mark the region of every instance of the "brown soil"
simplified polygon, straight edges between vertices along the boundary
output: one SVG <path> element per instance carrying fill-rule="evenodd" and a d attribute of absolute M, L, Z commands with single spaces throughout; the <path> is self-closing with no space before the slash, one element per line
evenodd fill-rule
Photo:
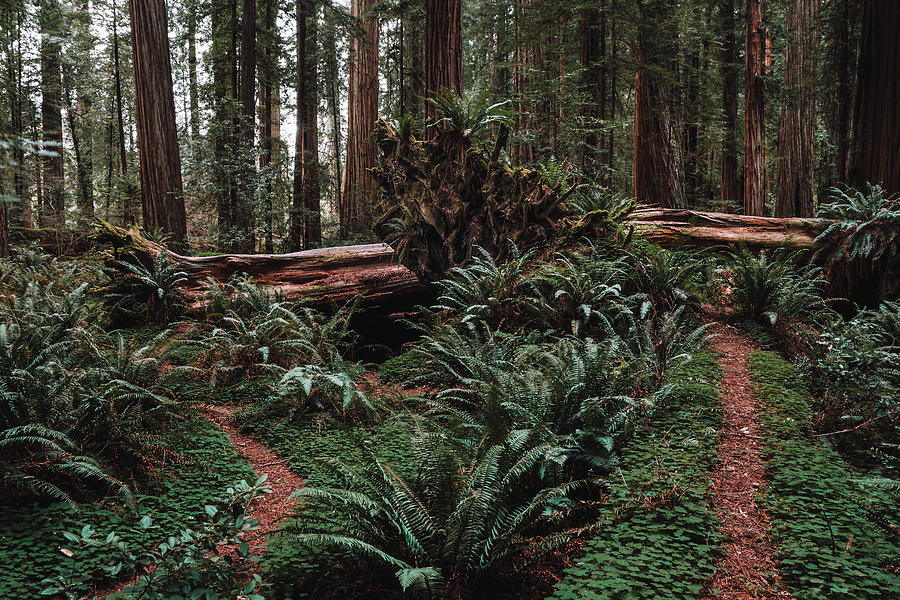
<path fill-rule="evenodd" d="M 759 429 L 756 419 L 756 401 L 751 391 L 748 358 L 755 346 L 749 339 L 730 326 L 715 322 L 711 331 L 715 334 L 710 343 L 720 355 L 723 376 L 719 384 L 720 396 L 724 411 L 725 425 L 719 432 L 718 454 L 719 464 L 710 475 L 715 506 L 721 530 L 726 537 L 714 576 L 707 584 L 705 598 L 744 600 L 752 598 L 792 598 L 791 594 L 784 588 L 774 549 L 768 537 L 767 528 L 768 516 L 755 497 L 765 483 L 765 472 L 759 449 Z"/>
<path fill-rule="evenodd" d="M 257 441 L 241 432 L 232 424 L 230 418 L 236 407 L 207 405 L 204 409 L 208 417 L 228 435 L 233 445 L 250 463 L 258 476 L 269 475 L 266 483 L 273 491 L 254 501 L 251 512 L 252 517 L 260 522 L 258 529 L 247 533 L 244 537 L 250 548 L 250 556 L 262 557 L 269 538 L 279 527 L 284 519 L 291 515 L 297 502 L 288 497 L 303 485 L 303 479 L 288 468 L 286 461 Z"/>

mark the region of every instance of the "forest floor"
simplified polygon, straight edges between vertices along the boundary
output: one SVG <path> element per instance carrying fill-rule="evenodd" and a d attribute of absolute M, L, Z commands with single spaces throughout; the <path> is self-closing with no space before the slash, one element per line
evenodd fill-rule
<path fill-rule="evenodd" d="M 261 558 L 264 554 L 271 535 L 280 528 L 286 518 L 293 515 L 297 502 L 289 497 L 304 484 L 304 480 L 287 466 L 287 459 L 281 457 L 263 444 L 244 434 L 232 423 L 231 416 L 238 408 L 233 406 L 205 405 L 203 408 L 206 415 L 225 432 L 234 448 L 246 458 L 258 476 L 267 475 L 266 483 L 272 492 L 255 500 L 252 505 L 250 516 L 259 521 L 259 527 L 242 537 L 251 550 L 247 556 Z"/>
<path fill-rule="evenodd" d="M 756 400 L 753 394 L 748 364 L 749 358 L 756 346 L 747 336 L 730 326 L 717 322 L 712 325 L 710 345 L 719 355 L 722 376 L 719 382 L 719 394 L 724 412 L 724 426 L 719 430 L 718 453 L 719 463 L 710 475 L 715 508 L 719 521 L 719 530 L 725 537 L 714 575 L 708 586 L 709 591 L 726 600 L 742 600 L 752 598 L 792 598 L 791 594 L 784 588 L 774 548 L 768 536 L 768 514 L 756 501 L 756 496 L 766 483 L 765 468 L 760 455 L 760 439 Z"/>

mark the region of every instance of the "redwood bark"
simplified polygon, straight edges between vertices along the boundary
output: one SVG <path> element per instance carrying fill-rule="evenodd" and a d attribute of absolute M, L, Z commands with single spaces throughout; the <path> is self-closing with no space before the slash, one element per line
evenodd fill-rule
<path fill-rule="evenodd" d="M 322 240 L 320 200 L 321 202 L 318 126 L 318 109 L 319 103 L 317 58 L 318 18 L 314 7 L 308 17 L 306 36 L 306 70 L 302 75 L 305 79 L 304 90 L 304 106 L 306 114 L 303 123 L 304 129 L 302 138 L 303 188 L 303 249 L 320 247 Z"/>
<path fill-rule="evenodd" d="M 766 52 L 765 43 L 765 32 L 762 21 L 762 0 L 746 0 L 745 94 L 744 185 L 744 210 L 747 215 L 764 215 L 766 197 L 764 151 L 765 122 L 764 117 L 764 88 L 763 75 Z"/>
<path fill-rule="evenodd" d="M 197 18 L 197 3 L 191 2 L 188 8 L 187 34 L 188 50 L 189 100 L 190 115 L 189 119 L 190 125 L 191 136 L 193 140 L 198 140 L 200 135 L 199 94 L 198 89 L 197 66 L 196 36 Z"/>
<path fill-rule="evenodd" d="M 236 252 L 251 253 L 255 251 L 256 242 L 254 224 L 255 161 L 253 156 L 255 121 L 256 61 L 256 0 L 242 0 L 241 48 L 240 59 L 240 114 L 238 130 L 239 135 L 237 147 L 247 155 L 241 158 L 241 180 L 231 218 L 234 240 L 233 247 Z"/>
<path fill-rule="evenodd" d="M 606 70 L 604 64 L 606 45 L 606 9 L 602 2 L 600 7 L 591 6 L 581 10 L 581 55 L 582 83 L 586 101 L 584 115 L 588 120 L 582 158 L 583 165 L 599 172 L 602 182 L 606 181 L 605 173 L 603 124 L 606 117 Z"/>
<path fill-rule="evenodd" d="M 722 151 L 720 197 L 723 208 L 739 201 L 742 197 L 739 183 L 737 143 L 738 97 L 738 73 L 735 23 L 734 0 L 724 0 L 720 5 L 720 11 L 722 44 L 721 65 L 722 87 L 722 120 L 724 137 Z"/>
<path fill-rule="evenodd" d="M 364 33 L 363 37 L 355 36 L 351 39 L 350 50 L 348 103 L 347 156 L 344 173 L 342 200 L 340 215 L 340 237 L 345 240 L 348 235 L 368 231 L 370 227 L 369 216 L 374 198 L 375 185 L 370 170 L 376 164 L 376 148 L 370 137 L 378 115 L 378 23 L 373 11 L 375 0 L 351 0 L 351 16 L 359 20 Z"/>
<path fill-rule="evenodd" d="M 274 113 L 273 97 L 274 59 L 271 46 L 273 42 L 273 31 L 275 16 L 273 8 L 274 0 L 265 0 L 264 18 L 265 42 L 262 59 L 258 67 L 260 106 L 259 144 L 262 149 L 259 160 L 260 170 L 264 172 L 263 195 L 265 213 L 263 217 L 264 238 L 265 252 L 271 254 L 274 250 L 273 232 L 272 179 L 273 174 L 265 172 L 273 160 L 275 140 L 273 136 L 273 123 L 277 117 Z"/>
<path fill-rule="evenodd" d="M 639 202 L 652 204 L 657 203 L 666 208 L 681 208 L 686 206 L 683 177 L 683 166 L 680 145 L 676 137 L 671 112 L 671 88 L 662 78 L 661 71 L 671 66 L 672 48 L 671 41 L 665 33 L 666 6 L 654 6 L 653 11 L 646 10 L 647 6 L 642 1 L 639 5 L 638 37 L 636 50 L 637 68 L 635 83 L 635 103 L 633 193 Z"/>
<path fill-rule="evenodd" d="M 303 153 L 304 121 L 308 115 L 305 108 L 307 79 L 305 73 L 307 66 L 307 8 L 305 3 L 297 2 L 296 7 L 296 49 L 297 53 L 296 64 L 296 93 L 297 119 L 295 133 L 295 147 L 293 181 L 287 249 L 292 252 L 301 251 L 303 242 L 303 212 L 304 208 L 303 195 Z"/>
<path fill-rule="evenodd" d="M 819 0 L 791 0 L 788 16 L 788 40 L 785 70 L 785 95 L 779 127 L 775 213 L 775 217 L 812 216 L 814 211 L 814 145 L 819 35 L 817 22 L 819 10 Z"/>
<path fill-rule="evenodd" d="M 161 228 L 172 233 L 174 242 L 179 246 L 186 241 L 186 221 L 172 82 L 165 0 L 130 0 L 136 107 L 136 118 L 140 159 L 142 209 L 144 226 Z"/>
<path fill-rule="evenodd" d="M 429 0 L 426 4 L 425 45 L 425 83 L 426 93 L 433 95 L 445 89 L 461 94 L 462 88 L 461 0 Z M 429 119 L 435 119 L 434 107 L 429 103 L 426 109 L 426 114 Z"/>
<path fill-rule="evenodd" d="M 61 17 L 56 0 L 42 0 L 39 9 L 41 36 L 41 113 L 42 133 L 44 149 L 50 153 L 43 158 L 43 206 L 38 218 L 43 219 L 49 216 L 52 224 L 57 225 L 64 225 L 64 178 L 62 132 L 62 93 L 59 34 L 56 28 Z"/>
<path fill-rule="evenodd" d="M 849 182 L 863 190 L 868 183 L 881 185 L 891 194 L 900 193 L 900 34 L 900 2 L 881 0 L 865 0 L 863 11 L 863 22 L 858 74 L 858 86 L 854 109 L 853 144 Z"/>

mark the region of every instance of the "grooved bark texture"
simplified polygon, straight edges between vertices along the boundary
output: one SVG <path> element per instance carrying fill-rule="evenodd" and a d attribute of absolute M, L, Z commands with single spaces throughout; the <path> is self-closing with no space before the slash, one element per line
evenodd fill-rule
<path fill-rule="evenodd" d="M 351 16 L 360 20 L 365 34 L 364 39 L 354 35 L 351 39 L 349 73 L 348 108 L 347 158 L 344 176 L 342 200 L 340 215 L 340 236 L 345 239 L 349 234 L 366 231 L 369 227 L 368 216 L 375 188 L 370 169 L 376 165 L 376 149 L 370 138 L 375 123 L 378 117 L 378 24 L 372 9 L 376 0 L 351 0 Z"/>
<path fill-rule="evenodd" d="M 172 233 L 176 244 L 184 243 L 186 234 L 186 219 L 183 195 L 179 149 L 177 139 L 174 100 L 172 82 L 165 0 L 130 0 L 133 57 L 136 95 L 136 119 L 139 145 L 143 220 L 145 227 L 158 227 Z"/>
<path fill-rule="evenodd" d="M 43 157 L 43 205 L 40 217 L 50 216 L 53 222 L 61 224 L 64 217 L 64 181 L 62 123 L 62 87 L 60 65 L 60 43 L 56 27 L 61 17 L 56 0 L 42 0 L 39 9 L 41 36 L 41 113 L 42 133 L 45 149 L 51 153 Z"/>
<path fill-rule="evenodd" d="M 775 217 L 812 216 L 814 209 L 814 132 L 815 128 L 818 52 L 818 26 L 819 0 L 791 0 L 788 16 L 788 40 L 785 73 L 785 86 L 786 90 L 779 127 Z"/>
<path fill-rule="evenodd" d="M 863 189 L 867 183 L 883 185 L 889 193 L 900 193 L 900 34 L 900 2 L 884 0 L 865 0 L 862 37 L 858 74 L 858 88 L 854 113 L 854 149 L 849 177 L 851 183 Z"/>
<path fill-rule="evenodd" d="M 238 147 L 247 154 L 242 158 L 240 187 L 235 204 L 232 209 L 232 230 L 234 234 L 234 250 L 245 253 L 254 252 L 256 244 L 253 209 L 255 173 L 254 144 L 256 73 L 256 31 L 257 25 L 255 0 L 242 0 L 241 48 L 240 61 L 240 111 Z"/>
<path fill-rule="evenodd" d="M 740 200 L 742 195 L 739 183 L 737 143 L 738 101 L 738 72 L 735 27 L 734 0 L 725 0 L 719 4 L 722 46 L 721 51 L 722 101 L 722 118 L 724 139 L 722 150 L 720 195 L 723 208 L 729 204 Z"/>
<path fill-rule="evenodd" d="M 583 165 L 601 172 L 601 181 L 606 182 L 604 155 L 603 149 L 604 143 L 602 125 L 605 119 L 606 79 L 605 57 L 606 51 L 606 7 L 587 7 L 581 10 L 581 53 L 580 58 L 583 89 L 586 99 L 584 115 L 588 121 L 587 125 L 588 129 L 583 152 Z"/>
<path fill-rule="evenodd" d="M 461 14 L 461 0 L 431 0 L 426 3 L 425 54 L 425 74 L 426 92 L 431 95 L 446 88 L 459 94 L 462 92 Z M 434 107 L 428 103 L 427 110 L 428 117 L 435 118 Z"/>
<path fill-rule="evenodd" d="M 765 44 L 765 33 L 762 21 L 762 0 L 747 0 L 746 5 L 745 95 L 744 182 L 744 208 L 746 215 L 764 215 L 766 194 L 765 183 L 764 144 L 764 83 L 762 78 L 766 53 Z"/>
<path fill-rule="evenodd" d="M 636 54 L 638 66 L 635 81 L 635 115 L 634 138 L 633 192 L 639 203 L 657 203 L 666 208 L 686 208 L 683 177 L 683 166 L 680 145 L 676 139 L 671 110 L 671 90 L 660 73 L 671 66 L 672 49 L 671 31 L 665 31 L 672 25 L 666 22 L 670 7 L 666 1 L 649 7 L 643 3 L 639 3 L 638 36 Z"/>

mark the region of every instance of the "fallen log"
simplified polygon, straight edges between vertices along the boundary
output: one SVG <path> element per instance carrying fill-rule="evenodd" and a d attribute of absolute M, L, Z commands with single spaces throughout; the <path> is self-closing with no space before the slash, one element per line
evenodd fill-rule
<path fill-rule="evenodd" d="M 117 255 L 130 255 L 145 263 L 162 251 L 188 275 L 186 295 L 195 300 L 203 291 L 205 283 L 210 277 L 222 283 L 235 274 L 246 273 L 261 285 L 279 290 L 288 298 L 315 307 L 338 305 L 362 296 L 361 306 L 399 310 L 426 300 L 428 292 L 427 284 L 421 283 L 414 273 L 398 263 L 392 248 L 385 244 L 371 244 L 317 249 L 285 254 L 228 254 L 200 257 L 182 256 L 144 237 L 135 229 L 125 229 L 103 222 L 95 224 L 99 238 L 112 244 Z M 754 250 L 784 246 L 797 249 L 816 248 L 815 237 L 827 227 L 827 220 L 793 218 L 781 219 L 675 209 L 641 208 L 634 211 L 624 222 L 645 238 L 664 246 L 702 246 L 743 244 Z"/>
<path fill-rule="evenodd" d="M 625 225 L 632 225 L 641 236 L 662 246 L 671 246 L 682 244 L 693 246 L 737 245 L 742 244 L 753 250 L 786 246 L 797 250 L 816 249 L 818 245 L 815 240 L 830 224 L 830 220 L 810 218 L 773 218 L 701 211 L 644 207 L 633 211 L 625 221 Z"/>
<path fill-rule="evenodd" d="M 246 273 L 260 285 L 281 291 L 286 299 L 301 301 L 306 305 L 319 308 L 337 306 L 361 296 L 360 306 L 366 308 L 403 309 L 427 297 L 428 290 L 413 273 L 398 263 L 391 248 L 383 243 L 317 249 L 285 254 L 228 254 L 199 257 L 179 255 L 144 237 L 135 229 L 124 229 L 105 222 L 95 224 L 98 238 L 112 244 L 116 258 L 131 257 L 146 264 L 160 252 L 165 252 L 168 258 L 189 276 L 184 292 L 191 299 L 198 299 L 209 277 L 222 283 L 235 274 Z"/>

